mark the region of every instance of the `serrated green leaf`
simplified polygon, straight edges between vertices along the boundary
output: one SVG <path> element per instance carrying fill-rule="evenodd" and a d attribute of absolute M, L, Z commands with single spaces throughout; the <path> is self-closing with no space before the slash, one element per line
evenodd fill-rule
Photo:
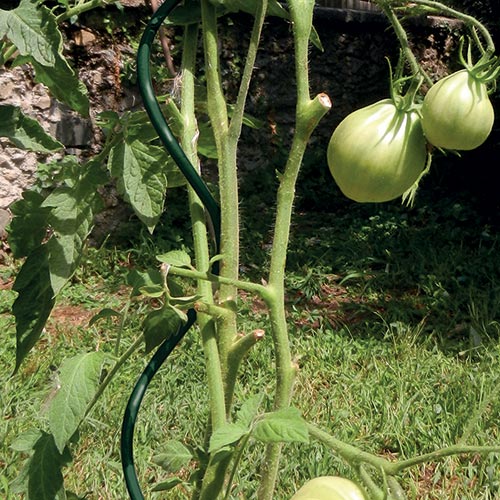
<path fill-rule="evenodd" d="M 0 105 L 0 137 L 6 137 L 17 147 L 25 150 L 48 153 L 62 149 L 63 145 L 47 133 L 39 123 L 39 122 L 23 114 L 20 108 L 10 105 Z"/>
<path fill-rule="evenodd" d="M 180 250 L 174 250 L 169 252 L 162 254 L 156 256 L 156 259 L 161 262 L 176 267 L 186 267 L 191 268 L 191 259 L 189 255 L 186 251 Z"/>
<path fill-rule="evenodd" d="M 131 296 L 137 296 L 141 294 L 140 290 L 144 287 L 155 286 L 161 286 L 163 289 L 163 278 L 161 274 L 158 270 L 154 269 L 143 272 L 138 271 L 134 269 L 128 272 L 126 279 L 127 284 L 132 287 Z"/>
<path fill-rule="evenodd" d="M 9 484 L 9 491 L 13 494 L 18 495 L 22 495 L 26 496 L 28 485 L 29 471 L 30 461 L 28 458 L 24 463 L 21 469 L 13 481 Z"/>
<path fill-rule="evenodd" d="M 141 221 L 147 226 L 148 230 L 152 233 L 157 222 L 163 210 L 167 181 L 164 171 L 164 162 L 166 155 L 165 151 L 161 147 L 144 144 L 136 140 L 131 143 L 121 142 L 113 147 L 109 156 L 108 165 L 111 173 L 117 180 L 117 185 L 120 192 L 131 205 L 134 211 Z"/>
<path fill-rule="evenodd" d="M 88 92 L 86 87 L 71 67 L 66 59 L 58 53 L 54 65 L 50 66 L 46 66 L 39 63 L 29 56 L 18 57 L 14 62 L 14 66 L 28 63 L 32 64 L 35 70 L 35 82 L 45 84 L 56 99 L 66 104 L 72 109 L 76 111 L 85 117 L 89 116 L 89 109 L 90 105 L 88 97 Z"/>
<path fill-rule="evenodd" d="M 168 491 L 172 489 L 176 486 L 183 483 L 183 482 L 180 478 L 176 477 L 172 477 L 155 485 L 155 486 L 150 490 L 155 492 L 164 491 Z"/>
<path fill-rule="evenodd" d="M 72 460 L 66 448 L 62 454 L 56 447 L 53 436 L 44 432 L 37 442 L 34 447 L 34 453 L 29 462 L 28 473 L 28 495 L 27 500 L 55 500 L 59 492 L 63 486 L 63 476 L 60 469 Z"/>
<path fill-rule="evenodd" d="M 142 286 L 139 290 L 141 295 L 142 295 L 153 298 L 158 298 L 164 295 L 165 294 L 165 290 L 163 286 L 161 285 L 151 285 L 147 286 Z"/>
<path fill-rule="evenodd" d="M 143 323 L 146 352 L 150 352 L 165 340 L 176 334 L 182 324 L 182 320 L 178 313 L 169 305 L 148 314 Z"/>
<path fill-rule="evenodd" d="M 11 308 L 16 319 L 16 363 L 14 372 L 16 372 L 24 359 L 39 339 L 47 320 L 54 305 L 54 295 L 51 285 L 49 267 L 48 251 L 44 245 L 34 250 L 25 261 L 16 278 L 13 288 L 19 294 Z"/>
<path fill-rule="evenodd" d="M 232 445 L 236 443 L 244 436 L 250 432 L 249 428 L 237 422 L 227 423 L 214 431 L 210 439 L 209 452 L 212 454 L 224 448 L 224 447 Z"/>
<path fill-rule="evenodd" d="M 43 239 L 46 235 L 50 208 L 41 208 L 44 198 L 39 193 L 32 191 L 25 191 L 22 198 L 10 206 L 13 217 L 7 230 L 9 245 L 15 259 L 27 256 L 42 244 Z"/>
<path fill-rule="evenodd" d="M 182 468 L 188 465 L 193 458 L 192 453 L 182 442 L 175 440 L 170 440 L 165 443 L 163 453 L 156 455 L 151 459 L 153 463 L 161 467 L 167 472 L 174 473 L 178 471 Z"/>
<path fill-rule="evenodd" d="M 64 361 L 61 367 L 59 376 L 60 388 L 50 403 L 48 412 L 49 426 L 58 450 L 62 453 L 68 442 L 79 426 L 84 416 L 88 404 L 94 396 L 98 387 L 102 364 L 105 358 L 105 354 L 101 352 L 92 352 L 77 355 Z"/>
<path fill-rule="evenodd" d="M 201 9 L 200 2 L 196 1 L 184 2 L 184 4 L 177 7 L 168 17 L 166 21 L 167 24 L 177 26 L 182 26 L 201 22 Z"/>
<path fill-rule="evenodd" d="M 117 318 L 121 318 L 122 314 L 121 313 L 110 308 L 104 308 L 92 317 L 89 322 L 89 327 L 92 326 L 101 320 L 115 317 Z"/>
<path fill-rule="evenodd" d="M 263 395 L 255 395 L 243 403 L 236 415 L 236 422 L 242 426 L 249 428 L 257 415 L 258 411 L 263 399 Z"/>
<path fill-rule="evenodd" d="M 31 452 L 34 449 L 35 445 L 42 435 L 43 434 L 41 430 L 33 428 L 26 431 L 21 434 L 15 438 L 12 442 L 10 446 L 11 449 L 18 452 L 25 453 Z"/>
<path fill-rule="evenodd" d="M 0 9 L 0 38 L 6 36 L 16 47 L 22 55 L 29 55 L 40 64 L 47 66 L 53 66 L 60 51 L 62 46 L 62 37 L 57 25 L 56 19 L 53 13 L 45 6 L 39 6 L 37 0 L 21 0 L 19 6 L 12 10 L 6 11 Z"/>
<path fill-rule="evenodd" d="M 91 165 L 87 164 L 80 178 L 75 180 L 74 186 L 62 186 L 53 191 L 42 204 L 43 207 L 52 207 L 48 222 L 55 233 L 48 242 L 51 284 L 55 295 L 60 291 L 73 274 L 80 260 L 84 243 L 92 228 L 94 216 L 103 205 L 97 189 L 106 179 L 101 173 L 98 165 Z"/>
<path fill-rule="evenodd" d="M 252 435 L 255 439 L 265 443 L 278 442 L 298 442 L 309 443 L 309 434 L 306 423 L 299 412 L 296 408 L 291 407 L 266 414 L 264 417 L 255 424 Z"/>

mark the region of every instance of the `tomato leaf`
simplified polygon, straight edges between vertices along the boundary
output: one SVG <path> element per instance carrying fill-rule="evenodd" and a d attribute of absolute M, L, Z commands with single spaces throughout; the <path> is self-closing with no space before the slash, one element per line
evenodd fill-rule
<path fill-rule="evenodd" d="M 16 319 L 16 358 L 15 373 L 24 359 L 39 339 L 47 320 L 54 305 L 54 294 L 51 286 L 48 253 L 46 246 L 40 246 L 31 253 L 25 261 L 16 278 L 12 289 L 19 293 L 12 307 L 12 311 Z"/>
<path fill-rule="evenodd" d="M 63 56 L 58 54 L 54 65 L 50 66 L 40 64 L 30 56 L 18 57 L 14 62 L 14 67 L 26 63 L 31 63 L 35 70 L 35 82 L 45 84 L 56 99 L 66 104 L 72 109 L 76 111 L 85 117 L 89 117 L 89 102 L 87 88 Z"/>
<path fill-rule="evenodd" d="M 247 435 L 250 431 L 249 427 L 236 422 L 234 423 L 227 423 L 214 431 L 210 439 L 209 453 L 212 454 L 230 445 L 237 443 L 243 436 Z"/>
<path fill-rule="evenodd" d="M 47 153 L 59 150 L 63 148 L 62 144 L 47 133 L 39 123 L 39 122 L 23 114 L 20 108 L 10 105 L 0 105 L 0 136 L 8 138 L 16 147 L 26 150 Z"/>
<path fill-rule="evenodd" d="M 160 262 L 168 264 L 175 267 L 184 267 L 191 268 L 191 259 L 189 255 L 186 251 L 180 250 L 174 250 L 163 254 L 157 255 L 156 258 Z"/>
<path fill-rule="evenodd" d="M 102 319 L 106 319 L 114 317 L 121 318 L 122 314 L 110 308 L 104 308 L 96 314 L 91 318 L 89 322 L 89 326 L 92 326 Z"/>
<path fill-rule="evenodd" d="M 92 352 L 77 355 L 64 361 L 61 367 L 59 379 L 61 386 L 51 402 L 48 412 L 49 426 L 57 448 L 61 454 L 72 436 L 78 428 L 85 414 L 87 406 L 97 392 L 102 365 L 106 355 L 102 352 Z"/>
<path fill-rule="evenodd" d="M 169 305 L 148 314 L 143 323 L 146 352 L 150 352 L 164 341 L 175 334 L 182 324 L 182 320 L 177 311 Z"/>
<path fill-rule="evenodd" d="M 16 47 L 22 55 L 30 55 L 37 63 L 47 66 L 53 66 L 60 51 L 62 46 L 62 37 L 60 32 L 57 27 L 56 18 L 48 8 L 44 6 L 38 6 L 39 2 L 32 0 L 21 0 L 19 6 L 12 10 L 4 10 L 0 9 L 0 39 L 6 36 Z"/>
<path fill-rule="evenodd" d="M 166 157 L 165 151 L 159 146 L 144 144 L 136 139 L 129 143 L 125 140 L 120 142 L 113 147 L 109 155 L 108 166 L 112 175 L 117 178 L 118 190 L 131 205 L 134 211 L 141 221 L 147 226 L 148 230 L 152 233 L 158 221 L 163 209 L 167 184 L 167 178 L 164 171 L 164 164 Z"/>
<path fill-rule="evenodd" d="M 144 286 L 139 289 L 141 295 L 142 295 L 153 298 L 157 298 L 161 297 L 165 294 L 165 290 L 163 286 L 161 285 L 154 285 L 150 286 Z"/>
<path fill-rule="evenodd" d="M 263 418 L 255 423 L 252 435 L 255 439 L 266 443 L 275 442 L 298 442 L 309 443 L 309 434 L 306 423 L 302 417 L 298 409 L 291 407 L 266 414 Z"/>
<path fill-rule="evenodd" d="M 41 208 L 44 198 L 38 193 L 34 191 L 25 191 L 22 198 L 10 206 L 13 217 L 8 229 L 8 242 L 14 258 L 26 257 L 42 244 L 43 239 L 46 235 L 50 208 Z"/>
<path fill-rule="evenodd" d="M 161 273 L 155 269 L 151 269 L 144 272 L 141 272 L 134 269 L 128 272 L 126 280 L 128 285 L 132 287 L 131 296 L 137 296 L 141 294 L 141 289 L 144 287 L 160 286 L 163 290 L 163 279 Z"/>
<path fill-rule="evenodd" d="M 150 490 L 155 492 L 164 491 L 168 491 L 172 489 L 176 486 L 183 483 L 183 482 L 180 478 L 176 477 L 172 477 L 155 485 L 155 486 Z"/>
<path fill-rule="evenodd" d="M 192 453 L 182 442 L 175 440 L 168 440 L 164 446 L 164 452 L 153 457 L 152 462 L 157 465 L 158 465 L 167 472 L 174 473 L 189 464 L 193 457 Z"/>
<path fill-rule="evenodd" d="M 29 461 L 28 472 L 28 491 L 27 500 L 55 500 L 63 485 L 63 476 L 61 471 L 62 467 L 72 460 L 67 448 L 61 453 L 56 446 L 53 436 L 44 432 L 40 437 L 34 446 L 34 452 Z"/>
<path fill-rule="evenodd" d="M 255 395 L 243 403 L 236 415 L 236 422 L 240 425 L 249 428 L 252 422 L 255 418 L 257 414 L 263 399 L 263 395 Z"/>
<path fill-rule="evenodd" d="M 34 428 L 29 429 L 18 436 L 13 440 L 10 446 L 11 449 L 18 452 L 25 453 L 31 452 L 34 448 L 36 443 L 43 434 L 41 430 Z"/>
<path fill-rule="evenodd" d="M 52 207 L 49 222 L 54 232 L 47 245 L 49 252 L 50 271 L 51 283 L 55 296 L 70 278 L 75 270 L 80 259 L 83 245 L 92 228 L 94 215 L 101 208 L 101 199 L 96 188 L 106 180 L 97 164 L 86 165 L 86 169 L 82 176 L 76 180 L 73 186 L 62 186 L 53 191 L 43 203 L 41 207 Z"/>

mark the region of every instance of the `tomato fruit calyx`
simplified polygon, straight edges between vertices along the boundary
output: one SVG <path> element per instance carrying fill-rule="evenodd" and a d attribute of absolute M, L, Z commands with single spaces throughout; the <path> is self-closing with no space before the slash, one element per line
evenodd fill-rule
<path fill-rule="evenodd" d="M 473 63 L 472 56 L 471 43 L 468 44 L 466 56 L 464 53 L 464 40 L 463 36 L 460 40 L 459 52 L 459 61 L 475 80 L 485 85 L 491 85 L 493 91 L 496 87 L 496 81 L 500 74 L 500 59 L 489 52 L 485 51 L 477 62 Z"/>

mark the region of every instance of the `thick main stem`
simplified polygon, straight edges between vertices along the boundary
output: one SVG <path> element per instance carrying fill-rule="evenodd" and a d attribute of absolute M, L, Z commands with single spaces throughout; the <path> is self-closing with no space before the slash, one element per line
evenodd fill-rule
<path fill-rule="evenodd" d="M 285 310 L 285 292 L 284 281 L 287 252 L 290 234 L 290 228 L 296 184 L 303 156 L 310 136 L 319 121 L 332 105 L 327 95 L 320 95 L 311 101 L 309 91 L 308 62 L 308 48 L 311 29 L 314 0 L 289 0 L 294 32 L 297 92 L 296 127 L 288 160 L 280 181 L 277 197 L 277 208 L 269 277 L 269 296 L 267 303 L 269 310 L 276 361 L 276 390 L 274 404 L 275 409 L 286 408 L 290 403 L 296 370 L 291 356 Z M 262 470 L 262 477 L 258 495 L 259 500 L 272 500 L 277 477 L 281 450 L 281 444 L 270 444 L 267 448 Z"/>
<path fill-rule="evenodd" d="M 217 14 L 214 5 L 208 0 L 202 0 L 203 41 L 207 84 L 207 101 L 208 112 L 217 148 L 219 173 L 219 193 L 222 218 L 221 223 L 220 253 L 224 256 L 219 274 L 223 277 L 234 280 L 238 278 L 239 260 L 239 230 L 238 187 L 236 163 L 236 154 L 231 152 L 228 139 L 229 125 L 227 107 L 220 77 L 220 64 L 218 48 Z M 223 373 L 226 373 L 226 363 L 227 353 L 236 334 L 236 317 L 231 320 L 225 319 L 218 322 L 218 342 Z M 219 291 L 219 300 L 221 304 L 236 299 L 237 289 L 231 285 L 221 284 Z"/>
<path fill-rule="evenodd" d="M 195 114 L 194 97 L 195 79 L 194 75 L 198 35 L 198 25 L 190 25 L 185 28 L 182 64 L 182 96 L 181 117 L 182 121 L 181 140 L 182 147 L 193 165 L 198 165 L 198 159 L 196 153 L 197 124 Z M 214 321 L 209 315 L 199 313 L 197 318 L 200 329 L 207 372 L 207 386 L 210 403 L 210 427 L 215 428 L 225 424 L 225 403 L 223 387 L 222 371 L 217 341 L 217 332 Z M 208 271 L 210 259 L 205 210 L 203 205 L 193 189 L 189 188 L 189 202 L 192 226 L 196 266 L 200 269 Z M 198 280 L 198 292 L 204 302 L 209 304 L 213 302 L 212 289 L 211 283 L 204 280 Z M 215 470 L 204 470 L 205 481 L 214 485 L 216 474 Z M 197 488 L 193 494 L 193 498 L 198 498 L 200 493 Z M 210 433 L 211 429 L 206 430 Z"/>

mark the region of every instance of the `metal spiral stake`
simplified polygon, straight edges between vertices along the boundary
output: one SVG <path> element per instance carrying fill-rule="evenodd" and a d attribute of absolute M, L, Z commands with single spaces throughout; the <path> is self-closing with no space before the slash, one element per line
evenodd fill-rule
<path fill-rule="evenodd" d="M 137 64 L 138 85 L 143 99 L 143 103 L 151 121 L 163 144 L 176 163 L 183 174 L 206 208 L 214 229 L 217 251 L 220 243 L 220 208 L 196 170 L 191 163 L 171 131 L 163 114 L 153 89 L 150 68 L 150 59 L 152 44 L 159 29 L 165 19 L 181 0 L 166 0 L 154 14 L 148 24 L 143 35 L 138 49 Z M 127 404 L 122 424 L 121 437 L 121 448 L 122 466 L 127 489 L 131 500 L 144 500 L 135 469 L 133 454 L 133 443 L 134 429 L 139 409 L 148 386 L 154 376 L 170 354 L 197 319 L 194 308 L 187 311 L 187 321 L 178 331 L 174 332 L 161 344 L 139 378 L 132 392 Z"/>

